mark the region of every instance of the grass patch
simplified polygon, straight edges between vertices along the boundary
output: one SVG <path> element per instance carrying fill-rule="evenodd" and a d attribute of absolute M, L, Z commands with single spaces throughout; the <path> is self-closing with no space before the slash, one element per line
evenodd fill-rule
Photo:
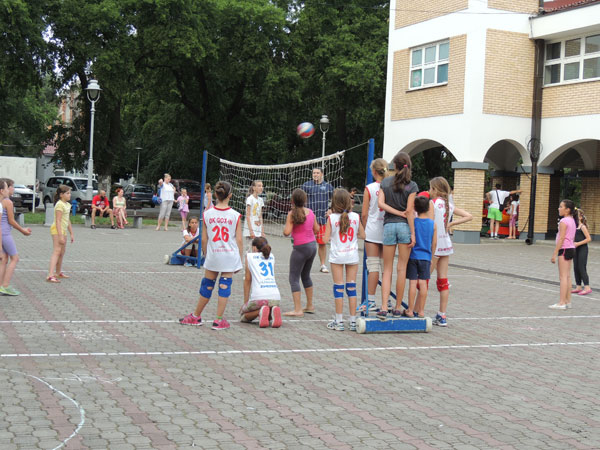
<path fill-rule="evenodd" d="M 25 213 L 25 225 L 34 224 L 44 224 L 45 218 L 45 213 L 39 212 L 33 213 Z M 76 224 L 80 225 L 84 224 L 83 216 L 79 215 L 74 216 L 71 214 L 70 219 L 72 224 Z M 106 225 L 110 226 L 110 218 L 99 218 L 97 217 L 95 221 L 96 225 Z M 149 218 L 143 218 L 143 225 L 149 225 L 157 226 L 157 219 Z M 169 226 L 170 227 L 181 227 L 180 222 L 175 222 L 171 220 Z M 134 216 L 130 216 L 130 224 L 132 224 Z"/>

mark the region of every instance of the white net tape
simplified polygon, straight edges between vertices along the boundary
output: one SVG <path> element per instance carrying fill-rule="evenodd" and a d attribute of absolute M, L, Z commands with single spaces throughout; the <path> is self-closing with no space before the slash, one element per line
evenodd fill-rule
<path fill-rule="evenodd" d="M 320 158 L 294 163 L 274 165 L 258 165 L 240 164 L 220 158 L 220 180 L 227 181 L 233 185 L 233 195 L 229 205 L 235 210 L 245 215 L 245 201 L 249 194 L 249 187 L 254 180 L 262 180 L 264 188 L 262 196 L 264 207 L 262 211 L 265 234 L 281 236 L 288 211 L 290 210 L 290 199 L 292 191 L 297 188 L 301 188 L 305 182 L 312 180 L 312 170 L 316 167 L 322 168 L 324 173 L 324 179 L 335 188 L 340 187 L 343 179 L 344 151 Z"/>

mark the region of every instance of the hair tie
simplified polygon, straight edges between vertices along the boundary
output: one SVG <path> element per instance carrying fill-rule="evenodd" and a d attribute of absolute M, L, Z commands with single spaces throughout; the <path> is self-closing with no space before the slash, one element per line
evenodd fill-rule
<path fill-rule="evenodd" d="M 351 211 L 347 210 L 342 211 L 345 213 L 349 213 Z"/>
<path fill-rule="evenodd" d="M 403 167 L 406 168 L 409 166 L 405 164 Z"/>

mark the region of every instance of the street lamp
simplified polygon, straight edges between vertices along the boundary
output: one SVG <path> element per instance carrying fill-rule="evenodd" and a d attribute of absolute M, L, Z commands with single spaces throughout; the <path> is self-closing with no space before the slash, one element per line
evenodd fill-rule
<path fill-rule="evenodd" d="M 135 150 L 137 150 L 137 165 L 135 182 L 138 183 L 139 183 L 139 163 L 140 151 L 143 149 L 140 147 L 135 147 Z"/>
<path fill-rule="evenodd" d="M 326 134 L 329 129 L 330 125 L 330 123 L 327 115 L 322 115 L 321 119 L 320 120 L 320 130 L 321 130 L 323 134 L 322 143 L 322 159 L 325 155 L 326 135 Z M 324 168 L 324 160 L 322 164 Z"/>
<path fill-rule="evenodd" d="M 92 200 L 93 196 L 93 145 L 94 125 L 95 107 L 95 103 L 99 100 L 101 89 L 96 79 L 90 80 L 86 89 L 88 99 L 91 103 L 90 147 L 88 165 L 88 179 L 86 193 L 87 200 Z"/>

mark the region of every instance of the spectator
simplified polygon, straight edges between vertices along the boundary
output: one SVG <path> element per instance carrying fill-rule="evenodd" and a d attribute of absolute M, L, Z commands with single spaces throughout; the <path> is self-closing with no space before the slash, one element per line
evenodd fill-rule
<path fill-rule="evenodd" d="M 120 186 L 116 190 L 117 195 L 113 199 L 113 206 L 114 216 L 116 217 L 117 221 L 118 228 L 122 229 L 129 223 L 126 219 L 127 215 L 126 210 L 126 200 L 123 196 L 123 190 Z"/>
<path fill-rule="evenodd" d="M 91 229 L 96 229 L 95 222 L 95 218 L 96 214 L 99 214 L 99 217 L 105 217 L 109 216 L 111 223 L 111 228 L 115 230 L 113 211 L 110 207 L 109 201 L 104 190 L 100 190 L 98 195 L 94 196 L 92 200 Z"/>
<path fill-rule="evenodd" d="M 502 212 L 504 208 L 503 206 L 505 201 L 508 196 L 515 193 L 519 194 L 523 191 L 519 190 L 505 191 L 501 189 L 501 185 L 497 183 L 494 189 L 486 194 L 488 200 L 490 204 L 488 210 L 488 217 L 490 220 L 490 237 L 493 239 L 499 239 L 498 236 L 499 227 L 502 220 Z"/>
<path fill-rule="evenodd" d="M 168 224 L 174 200 L 175 187 L 171 183 L 171 176 L 167 172 L 164 176 L 164 181 L 159 179 L 160 191 L 160 199 L 161 197 L 160 209 L 156 231 L 160 230 L 161 224 L 164 218 L 165 226 L 165 231 L 168 231 Z"/>
<path fill-rule="evenodd" d="M 206 183 L 205 186 L 205 190 L 204 199 L 203 204 L 204 202 L 204 211 L 214 206 L 212 202 L 212 191 L 210 183 Z"/>
<path fill-rule="evenodd" d="M 324 181 L 324 174 L 322 168 L 316 166 L 312 172 L 312 179 L 303 184 L 302 189 L 307 194 L 308 200 L 307 208 L 313 211 L 319 228 L 319 232 L 316 239 L 318 244 L 318 253 L 321 266 L 320 271 L 324 273 L 330 273 L 325 264 L 326 256 L 326 245 L 323 239 L 325 231 L 329 205 L 333 192 L 333 187 L 328 182 Z"/>

